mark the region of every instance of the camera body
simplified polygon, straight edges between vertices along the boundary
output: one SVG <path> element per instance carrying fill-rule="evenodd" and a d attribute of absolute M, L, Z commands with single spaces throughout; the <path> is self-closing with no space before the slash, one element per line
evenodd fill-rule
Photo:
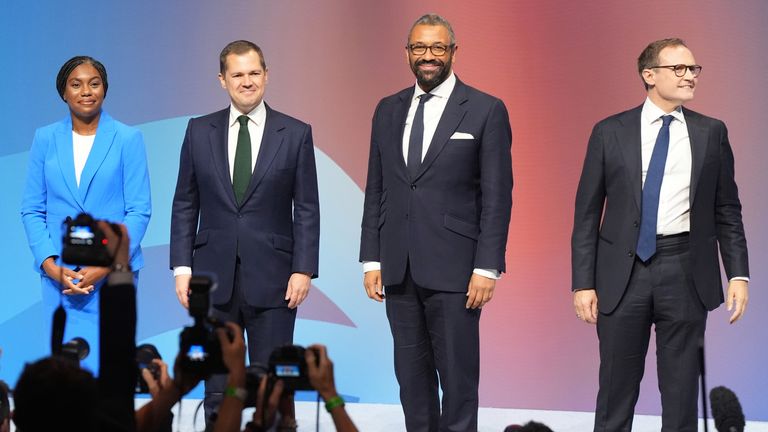
<path fill-rule="evenodd" d="M 269 369 L 270 375 L 277 379 L 283 380 L 286 390 L 294 391 L 297 390 L 314 390 L 309 381 L 308 372 L 305 356 L 306 348 L 296 345 L 286 345 L 277 348 L 271 353 L 269 361 Z M 319 362 L 319 356 L 316 352 L 316 357 Z"/>
<path fill-rule="evenodd" d="M 181 365 L 184 370 L 194 374 L 207 377 L 213 374 L 229 372 L 223 362 L 220 342 L 215 329 L 225 326 L 222 322 L 210 317 L 210 293 L 217 287 L 210 276 L 193 275 L 190 281 L 189 290 L 189 314 L 194 320 L 194 324 L 183 329 L 180 336 L 180 352 L 183 353 Z"/>
<path fill-rule="evenodd" d="M 87 213 L 80 213 L 75 219 L 67 218 L 65 222 L 65 228 L 62 243 L 63 248 L 61 258 L 64 263 L 75 265 L 109 267 L 113 262 L 113 258 L 107 250 L 107 239 L 103 232 L 98 228 L 97 220 Z M 118 224 L 110 223 L 114 232 L 120 237 L 121 231 Z"/>
<path fill-rule="evenodd" d="M 155 346 L 150 344 L 143 344 L 136 347 L 137 378 L 135 388 L 135 393 L 149 393 L 149 388 L 146 381 L 142 375 L 142 369 L 147 368 L 156 381 L 160 381 L 160 367 L 152 360 L 157 359 L 163 360 L 159 352 Z"/>

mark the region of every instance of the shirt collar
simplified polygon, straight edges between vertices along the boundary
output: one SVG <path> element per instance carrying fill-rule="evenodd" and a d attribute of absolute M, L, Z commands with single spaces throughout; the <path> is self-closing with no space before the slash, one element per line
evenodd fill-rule
<path fill-rule="evenodd" d="M 449 98 L 455 86 L 456 82 L 456 78 L 453 72 L 451 72 L 448 78 L 447 78 L 441 83 L 429 92 L 434 96 L 445 99 Z M 415 99 L 425 93 L 418 84 L 416 84 L 413 99 Z"/>
<path fill-rule="evenodd" d="M 252 120 L 257 126 L 261 126 L 264 122 L 266 118 L 266 109 L 264 100 L 263 99 L 250 113 L 246 114 L 249 118 L 251 122 Z M 238 123 L 238 117 L 245 114 L 239 111 L 233 104 L 230 104 L 229 122 L 229 126 L 231 127 Z"/>
<path fill-rule="evenodd" d="M 642 108 L 642 119 L 645 124 L 650 125 L 660 120 L 661 117 L 667 115 L 672 115 L 677 120 L 681 122 L 685 125 L 685 119 L 682 111 L 682 107 L 678 106 L 676 109 L 669 113 L 666 113 L 649 99 L 651 98 L 646 98 Z"/>

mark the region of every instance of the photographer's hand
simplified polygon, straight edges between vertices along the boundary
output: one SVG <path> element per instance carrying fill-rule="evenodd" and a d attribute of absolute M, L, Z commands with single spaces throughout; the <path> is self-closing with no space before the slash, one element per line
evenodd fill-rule
<path fill-rule="evenodd" d="M 256 430 L 258 431 L 270 429 L 275 421 L 279 404 L 281 407 L 281 414 L 283 410 L 281 400 L 285 399 L 283 394 L 284 388 L 284 384 L 282 380 L 277 380 L 272 388 L 271 393 L 267 394 L 269 386 L 270 377 L 266 376 L 262 377 L 257 394 L 256 405 L 256 409 L 253 414 L 252 420 L 248 425 L 246 431 Z M 285 394 L 290 398 L 291 394 Z M 293 420 L 292 416 L 289 420 Z"/>
<path fill-rule="evenodd" d="M 326 408 L 330 413 L 333 419 L 337 432 L 357 432 L 356 427 L 347 413 L 344 407 L 344 402 L 339 396 L 336 389 L 335 384 L 333 368 L 333 364 L 327 354 L 327 350 L 324 345 L 316 344 L 308 347 L 305 352 L 305 358 L 307 366 L 310 383 L 326 402 Z"/>
<path fill-rule="evenodd" d="M 175 403 L 181 398 L 182 393 L 168 374 L 168 368 L 166 363 L 159 359 L 155 359 L 151 362 L 159 366 L 160 376 L 156 380 L 148 368 L 142 369 L 141 373 L 147 384 L 152 400 L 141 408 L 136 413 L 136 420 L 137 426 L 136 430 L 140 432 L 162 430 L 169 426 L 172 417 L 170 410 Z"/>
<path fill-rule="evenodd" d="M 148 368 L 144 368 L 141 370 L 142 376 L 146 382 L 149 390 L 150 395 L 155 399 L 161 391 L 171 388 L 174 384 L 168 373 L 168 365 L 160 359 L 153 359 L 152 362 L 158 366 L 160 374 L 159 379 L 156 380 L 152 373 Z"/>
<path fill-rule="evenodd" d="M 230 378 L 235 378 L 234 383 L 240 386 L 244 386 L 245 382 L 245 345 L 242 328 L 237 324 L 230 322 L 225 322 L 226 328 L 216 328 L 220 343 L 222 352 L 222 359 L 229 372 Z"/>
<path fill-rule="evenodd" d="M 335 386 L 334 374 L 332 361 L 327 357 L 327 349 L 324 345 L 316 344 L 308 347 L 305 352 L 305 358 L 307 365 L 309 379 L 310 383 L 323 399 L 327 400 L 338 395 Z"/>
<path fill-rule="evenodd" d="M 288 302 L 288 307 L 291 309 L 298 307 L 306 298 L 310 288 L 311 276 L 304 273 L 292 273 L 288 282 L 285 298 Z"/>
<path fill-rule="evenodd" d="M 113 230 L 110 224 L 102 220 L 97 222 L 100 229 L 104 234 L 107 240 L 107 249 L 109 253 L 113 258 L 113 265 L 121 265 L 125 267 L 129 266 L 130 262 L 129 246 L 130 241 L 127 229 L 124 224 L 117 224 L 120 228 L 121 234 L 119 237 Z"/>
<path fill-rule="evenodd" d="M 223 362 L 229 372 L 227 378 L 227 390 L 224 399 L 219 407 L 218 416 L 213 432 L 239 432 L 242 419 L 242 411 L 244 407 L 244 400 L 236 393 L 230 393 L 230 391 L 236 392 L 245 388 L 245 344 L 241 327 L 231 322 L 225 322 L 226 328 L 216 328 L 221 348 Z"/>

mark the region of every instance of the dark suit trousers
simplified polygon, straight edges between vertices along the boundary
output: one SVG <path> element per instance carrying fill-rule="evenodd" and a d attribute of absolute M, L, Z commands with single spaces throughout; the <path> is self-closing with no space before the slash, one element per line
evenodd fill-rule
<path fill-rule="evenodd" d="M 297 309 L 290 309 L 286 307 L 276 308 L 256 308 L 247 304 L 243 291 L 243 286 L 248 286 L 248 281 L 240 281 L 239 260 L 238 261 L 235 273 L 235 281 L 232 294 L 228 303 L 221 305 L 214 305 L 211 312 L 212 316 L 220 320 L 234 322 L 241 326 L 245 332 L 249 361 L 250 365 L 261 365 L 267 369 L 270 354 L 276 347 L 292 343 Z M 205 383 L 205 395 L 204 402 L 206 422 L 222 401 L 227 379 L 227 374 L 217 374 L 210 377 Z"/>
<path fill-rule="evenodd" d="M 642 263 L 639 259 L 635 261 L 627 289 L 617 308 L 611 314 L 599 314 L 597 325 L 600 348 L 599 390 L 597 400 L 594 432 L 630 431 L 644 368 L 651 326 L 655 324 L 657 353 L 657 372 L 662 405 L 662 432 L 695 432 L 697 428 L 697 406 L 699 367 L 698 348 L 705 331 L 707 311 L 696 294 L 691 273 L 689 246 L 687 236 L 657 240 L 657 254 L 647 263 Z"/>
<path fill-rule="evenodd" d="M 403 285 L 386 286 L 386 310 L 394 341 L 395 372 L 400 388 L 400 397 L 405 417 L 406 427 L 409 432 L 420 431 L 456 431 L 469 432 L 477 430 L 479 368 L 479 309 L 465 309 L 466 293 L 444 292 L 425 289 L 414 282 L 408 267 Z M 443 394 L 441 411 L 438 384 L 442 387 Z"/>

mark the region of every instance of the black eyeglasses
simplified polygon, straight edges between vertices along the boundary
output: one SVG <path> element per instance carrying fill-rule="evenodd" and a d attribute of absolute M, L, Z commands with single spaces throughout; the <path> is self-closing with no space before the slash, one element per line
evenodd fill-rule
<path fill-rule="evenodd" d="M 447 51 L 455 46 L 454 44 L 447 45 L 433 45 L 429 46 L 417 44 L 405 46 L 412 54 L 420 56 L 425 54 L 428 48 L 434 56 L 440 56 L 444 55 Z"/>
<path fill-rule="evenodd" d="M 648 69 L 660 68 L 664 68 L 673 70 L 676 76 L 681 77 L 685 76 L 686 71 L 690 71 L 694 78 L 699 76 L 702 70 L 702 66 L 698 65 L 692 65 L 679 64 L 675 65 L 665 65 L 653 66 Z"/>

